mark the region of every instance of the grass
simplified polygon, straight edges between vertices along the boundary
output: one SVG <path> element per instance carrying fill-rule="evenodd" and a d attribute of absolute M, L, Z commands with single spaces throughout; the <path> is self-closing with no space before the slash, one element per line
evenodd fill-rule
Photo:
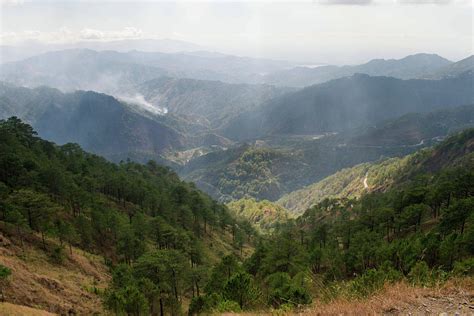
<path fill-rule="evenodd" d="M 1 303 L 0 304 L 0 315 L 13 316 L 49 316 L 56 315 L 40 309 L 38 309 L 24 306 L 12 304 L 7 302 L 3 302 Z"/>
<path fill-rule="evenodd" d="M 38 310 L 42 310 L 60 314 L 67 314 L 70 310 L 82 315 L 84 314 L 91 315 L 95 313 L 104 313 L 100 296 L 88 290 L 94 286 L 98 288 L 98 294 L 107 286 L 110 276 L 107 268 L 100 257 L 86 253 L 79 249 L 73 247 L 73 253 L 69 255 L 69 249 L 65 253 L 65 260 L 60 264 L 54 264 L 47 252 L 40 247 L 39 236 L 30 235 L 24 242 L 23 250 L 14 235 L 10 237 L 8 228 L 2 225 L 0 232 L 1 245 L 0 250 L 0 262 L 12 270 L 12 274 L 4 291 L 6 301 L 14 305 L 19 304 L 28 306 Z M 5 309 L 10 308 L 12 312 L 5 312 L 0 309 L 0 315 L 17 315 L 12 307 L 8 304 L 1 307 Z M 48 249 L 52 249 L 54 241 L 48 239 Z M 18 315 L 30 315 L 21 311 Z M 44 315 L 42 314 L 30 314 L 34 315 Z"/>

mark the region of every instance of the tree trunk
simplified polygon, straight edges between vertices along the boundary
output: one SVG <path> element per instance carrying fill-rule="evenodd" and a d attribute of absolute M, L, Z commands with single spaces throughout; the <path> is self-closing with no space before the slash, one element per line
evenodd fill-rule
<path fill-rule="evenodd" d="M 46 245 L 45 238 L 44 233 L 45 232 L 41 231 L 42 241 L 44 250 L 48 249 L 46 247 Z"/>
<path fill-rule="evenodd" d="M 159 301 L 160 305 L 160 316 L 164 316 L 164 312 L 163 301 L 161 297 L 160 297 Z"/>

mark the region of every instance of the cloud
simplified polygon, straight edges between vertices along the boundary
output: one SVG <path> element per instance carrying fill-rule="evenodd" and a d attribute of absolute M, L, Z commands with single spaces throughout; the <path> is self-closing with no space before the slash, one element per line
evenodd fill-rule
<path fill-rule="evenodd" d="M 87 40 L 107 40 L 128 39 L 135 39 L 143 37 L 143 30 L 133 27 L 127 27 L 120 31 L 102 31 L 94 29 L 86 28 L 80 31 L 80 39 Z"/>
<path fill-rule="evenodd" d="M 22 5 L 24 4 L 24 0 L 0 0 L 0 5 L 3 6 L 17 6 Z"/>
<path fill-rule="evenodd" d="M 397 3 L 402 4 L 429 4 L 444 5 L 454 3 L 454 1 L 452 0 L 397 0 Z"/>
<path fill-rule="evenodd" d="M 374 3 L 374 1 L 372 0 L 316 0 L 316 3 L 320 4 L 329 5 L 369 5 Z"/>
<path fill-rule="evenodd" d="M 68 28 L 64 27 L 56 31 L 50 32 L 44 32 L 35 30 L 31 30 L 18 32 L 0 32 L 0 42 L 10 44 L 14 44 L 32 40 L 48 43 L 66 43 L 78 41 L 97 40 L 101 40 L 105 41 L 109 40 L 136 39 L 143 37 L 143 30 L 133 27 L 126 27 L 121 30 L 115 31 L 105 31 L 89 28 L 85 28 L 79 31 L 72 31 Z"/>

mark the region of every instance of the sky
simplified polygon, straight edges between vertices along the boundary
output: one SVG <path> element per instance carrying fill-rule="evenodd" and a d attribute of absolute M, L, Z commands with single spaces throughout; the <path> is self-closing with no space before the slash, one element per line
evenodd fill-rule
<path fill-rule="evenodd" d="M 19 45 L 25 41 L 35 40 L 47 43 L 64 43 L 93 40 L 111 40 L 149 38 L 166 38 L 192 42 L 210 50 L 243 56 L 260 57 L 316 64 L 356 64 L 375 58 L 397 58 L 416 53 L 435 53 L 455 61 L 473 54 L 473 26 L 474 0 L 323 0 L 301 1 L 172 1 L 148 1 L 64 0 L 60 1 L 48 0 L 0 0 L 0 45 Z"/>

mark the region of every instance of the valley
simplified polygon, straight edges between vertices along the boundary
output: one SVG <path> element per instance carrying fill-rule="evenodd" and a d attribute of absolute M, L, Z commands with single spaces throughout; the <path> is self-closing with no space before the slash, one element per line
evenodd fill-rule
<path fill-rule="evenodd" d="M 382 3 L 376 0 L 347 3 L 343 1 L 318 1 L 280 10 L 288 4 L 229 3 L 231 11 L 216 3 L 136 3 L 90 3 L 90 12 L 81 2 L 59 3 L 2 2 L 0 6 L 18 19 L 18 25 L 46 24 L 48 11 L 59 14 L 49 19 L 53 30 L 58 19 L 71 27 L 53 31 L 27 32 L 2 15 L 12 32 L 0 34 L 0 285 L 0 315 L 259 315 L 383 315 L 472 313 L 474 305 L 474 55 L 451 44 L 457 31 L 464 42 L 471 37 L 451 26 L 444 32 L 421 28 L 419 32 L 405 31 L 415 23 L 400 23 L 382 31 L 361 19 L 377 16 L 377 24 L 391 23 L 383 10 L 393 5 L 393 15 L 438 11 L 437 3 Z M 112 32 L 113 24 L 148 21 L 147 32 L 130 26 Z M 94 17 L 96 5 L 111 20 Z M 108 25 L 101 31 L 78 25 Z M 465 18 L 466 13 L 459 9 L 453 20 Z M 459 3 L 444 3 L 446 13 Z M 187 41 L 188 37 L 204 40 L 202 45 Z M 423 20 L 445 24 L 438 16 Z M 159 34 L 169 34 L 177 39 L 156 38 Z M 33 37 L 18 44 L 12 38 Z M 316 8 L 327 14 L 316 19 Z M 210 43 L 217 41 L 224 46 L 214 49 Z M 310 50 L 313 37 L 321 41 Z M 91 14 L 80 21 L 76 20 L 86 12 Z M 307 24 L 302 28 L 296 16 Z M 252 19 L 236 22 L 247 15 Z"/>

